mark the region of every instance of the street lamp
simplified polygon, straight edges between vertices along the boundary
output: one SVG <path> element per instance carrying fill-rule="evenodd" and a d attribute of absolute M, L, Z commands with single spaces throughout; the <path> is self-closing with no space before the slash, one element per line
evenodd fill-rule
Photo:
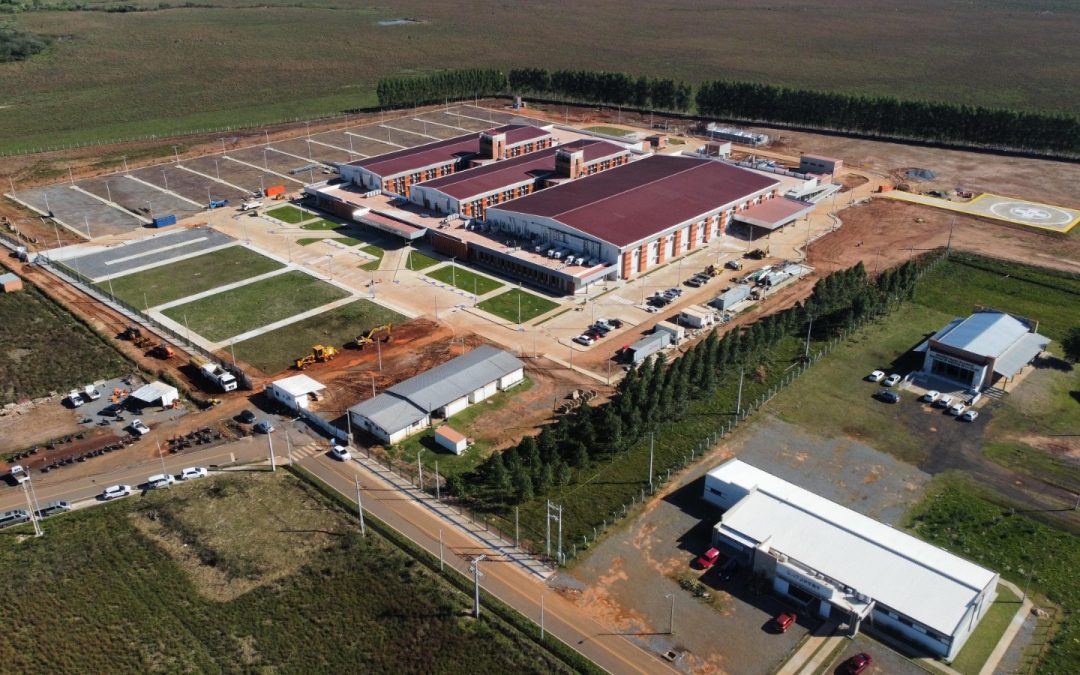
<path fill-rule="evenodd" d="M 674 614 L 675 594 L 671 593 L 665 595 L 666 598 L 670 598 L 671 601 L 669 617 L 669 629 L 668 634 L 674 634 Z"/>

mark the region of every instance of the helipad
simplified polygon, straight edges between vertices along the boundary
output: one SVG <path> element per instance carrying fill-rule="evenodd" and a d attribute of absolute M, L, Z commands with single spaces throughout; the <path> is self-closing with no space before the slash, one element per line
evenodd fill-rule
<path fill-rule="evenodd" d="M 1080 210 L 1044 204 L 988 193 L 984 193 L 967 202 L 946 200 L 897 190 L 886 193 L 882 196 L 936 207 L 1067 234 L 1080 220 Z"/>

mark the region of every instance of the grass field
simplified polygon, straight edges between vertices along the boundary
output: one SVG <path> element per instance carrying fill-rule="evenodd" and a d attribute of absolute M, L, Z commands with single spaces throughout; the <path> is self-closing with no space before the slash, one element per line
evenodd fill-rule
<path fill-rule="evenodd" d="M 47 395 L 51 391 L 65 392 L 73 387 L 82 386 L 98 379 L 120 375 L 133 369 L 112 347 L 35 288 L 27 284 L 24 291 L 0 294 L 0 377 L 0 404 Z"/>
<path fill-rule="evenodd" d="M 168 309 L 162 313 L 210 340 L 219 341 L 320 306 L 347 296 L 347 292 L 300 271 L 292 271 Z"/>
<path fill-rule="evenodd" d="M 944 474 L 933 481 L 924 499 L 910 514 L 909 525 L 920 537 L 993 569 L 1022 588 L 1029 583 L 1031 590 L 1043 593 L 1066 610 L 1066 615 L 1060 631 L 1052 640 L 1050 650 L 1039 666 L 1039 673 L 1074 673 L 1080 671 L 1080 586 L 1076 582 L 1076 571 L 1080 565 L 1080 539 L 1032 519 L 1022 511 L 1000 503 L 964 477 L 953 474 Z M 1028 672 L 1029 663 L 1019 672 Z M 1041 629 L 1037 638 L 1046 637 Z"/>
<path fill-rule="evenodd" d="M 479 296 L 495 290 L 504 286 L 504 284 L 482 275 L 473 272 L 458 265 L 448 265 L 426 273 L 427 276 Z"/>
<path fill-rule="evenodd" d="M 1005 630 L 1018 610 L 1021 603 L 1020 597 L 1003 585 L 999 585 L 997 590 L 998 596 L 992 604 L 974 632 L 965 644 L 950 667 L 965 675 L 977 675 L 993 650 L 1000 640 Z"/>
<path fill-rule="evenodd" d="M 585 127 L 584 131 L 619 137 L 623 137 L 632 133 L 634 133 L 622 128 L 600 125 L 598 126 L 593 126 Z"/>
<path fill-rule="evenodd" d="M 472 599 L 369 527 L 366 538 L 359 537 L 357 523 L 345 511 L 285 471 L 215 477 L 51 519 L 46 525 L 48 536 L 17 543 L 11 529 L 1 534 L 0 570 L 10 587 L 35 591 L 10 593 L 0 608 L 0 655 L 8 672 L 455 672 L 458 664 L 467 664 L 470 672 L 569 672 L 568 667 L 491 612 L 480 622 L 465 618 Z"/>
<path fill-rule="evenodd" d="M 407 264 L 407 269 L 414 271 L 419 271 L 438 264 L 441 261 L 416 251 L 410 251 L 408 255 Z"/>
<path fill-rule="evenodd" d="M 241 246 L 232 246 L 223 249 L 177 262 L 113 279 L 111 283 L 111 291 L 120 299 L 135 307 L 152 307 L 238 281 L 270 272 L 285 266 L 281 263 Z M 103 282 L 96 286 L 106 293 L 110 292 L 110 282 Z"/>
<path fill-rule="evenodd" d="M 297 224 L 315 218 L 315 215 L 291 205 L 285 205 L 266 211 L 265 214 L 280 221 L 292 224 Z"/>
<path fill-rule="evenodd" d="M 306 246 L 323 241 L 328 237 L 308 237 L 296 240 L 296 243 L 301 246 Z"/>
<path fill-rule="evenodd" d="M 344 0 L 268 2 L 256 15 L 236 0 L 211 0 L 198 6 L 143 12 L 37 11 L 12 15 L 18 28 L 59 38 L 47 52 L 26 62 L 0 65 L 0 151 L 264 122 L 331 113 L 374 104 L 377 78 L 445 68 L 538 66 L 623 71 L 654 77 L 677 77 L 696 82 L 719 76 L 822 89 L 1072 112 L 1080 107 L 1074 82 L 1080 56 L 1069 47 L 1080 26 L 1080 7 L 1065 0 L 994 0 L 971 7 L 937 0 L 913 0 L 899 16 L 893 2 L 868 0 L 855 6 L 845 0 L 820 0 L 810 9 L 798 4 L 771 6 L 752 0 L 603 1 L 540 9 L 516 2 L 502 7 L 493 24 L 488 5 L 397 0 L 362 9 Z M 330 69 L 296 44 L 336 44 L 336 66 Z M 722 25 L 723 40 L 687 29 L 699 25 Z M 417 17 L 421 23 L 383 28 L 378 19 Z M 1019 45 L 1004 58 L 984 45 Z M 482 45 L 473 39 L 475 25 L 491 26 Z M 139 0 L 135 4 L 155 10 L 158 3 Z M 791 68 L 795 55 L 802 55 L 802 68 Z M 279 86 L 283 73 L 290 74 L 290 86 Z M 134 64 L 123 57 L 139 54 Z"/>
<path fill-rule="evenodd" d="M 508 291 L 492 297 L 477 304 L 477 307 L 502 318 L 515 323 L 519 322 L 518 312 L 520 299 L 520 323 L 526 323 L 534 318 L 559 307 L 558 303 L 536 295 L 515 288 Z"/>
<path fill-rule="evenodd" d="M 253 365 L 268 374 L 274 374 L 288 368 L 296 358 L 310 351 L 313 344 L 327 344 L 341 347 L 353 340 L 358 334 L 377 326 L 389 323 L 397 325 L 405 321 L 406 317 L 365 299 L 358 299 L 340 307 L 238 343 L 234 347 L 237 357 Z"/>
<path fill-rule="evenodd" d="M 304 222 L 301 226 L 301 228 L 307 230 L 333 230 L 345 227 L 344 225 L 320 218 L 319 220 Z"/>

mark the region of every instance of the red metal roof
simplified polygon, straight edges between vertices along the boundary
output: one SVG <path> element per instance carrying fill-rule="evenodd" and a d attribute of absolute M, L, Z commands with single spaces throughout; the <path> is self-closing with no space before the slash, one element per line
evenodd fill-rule
<path fill-rule="evenodd" d="M 542 178 L 554 173 L 556 168 L 556 154 L 558 149 L 571 150 L 583 149 L 583 159 L 586 164 L 608 157 L 629 153 L 621 146 L 601 140 L 585 139 L 565 144 L 556 148 L 550 148 L 445 176 L 421 183 L 423 187 L 435 189 L 455 199 L 459 200 L 498 191 L 526 181 Z"/>
<path fill-rule="evenodd" d="M 678 156 L 655 155 L 598 174 L 552 187 L 499 206 L 498 210 L 550 218 L 620 247 L 633 243 L 727 205 L 738 202 L 780 184 L 778 180 L 717 161 Z"/>
<path fill-rule="evenodd" d="M 770 229 L 775 229 L 795 220 L 814 209 L 814 204 L 807 202 L 784 197 L 771 199 L 747 209 L 736 216 L 736 219 L 753 225 Z"/>
<path fill-rule="evenodd" d="M 507 147 L 531 140 L 547 137 L 551 132 L 531 125 L 505 125 L 483 132 L 476 132 L 388 153 L 365 159 L 353 161 L 350 165 L 361 167 L 383 178 L 416 171 L 424 168 L 474 156 L 479 152 L 479 141 L 482 134 L 505 133 Z"/>

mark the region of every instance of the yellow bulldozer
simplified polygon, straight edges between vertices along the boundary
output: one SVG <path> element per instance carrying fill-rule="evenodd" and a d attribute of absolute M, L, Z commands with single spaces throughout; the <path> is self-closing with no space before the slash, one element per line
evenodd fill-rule
<path fill-rule="evenodd" d="M 355 344 L 358 349 L 362 349 L 372 344 L 377 340 L 387 342 L 391 339 L 393 324 L 387 324 L 373 328 L 365 334 L 358 336 L 355 340 Z"/>
<path fill-rule="evenodd" d="M 312 352 L 295 361 L 295 369 L 302 370 L 311 364 L 332 361 L 339 353 L 338 349 L 332 346 L 319 344 L 313 346 Z"/>

